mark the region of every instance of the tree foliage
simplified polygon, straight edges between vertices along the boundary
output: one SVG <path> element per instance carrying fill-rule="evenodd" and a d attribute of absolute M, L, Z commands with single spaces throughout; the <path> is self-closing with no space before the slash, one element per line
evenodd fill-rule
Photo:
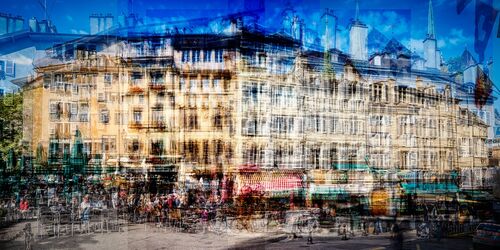
<path fill-rule="evenodd" d="M 9 150 L 13 149 L 16 155 L 21 155 L 21 147 L 20 142 L 22 138 L 23 122 L 23 100 L 22 93 L 16 93 L 14 94 L 8 94 L 0 98 L 0 153 L 3 159 L 7 157 Z"/>

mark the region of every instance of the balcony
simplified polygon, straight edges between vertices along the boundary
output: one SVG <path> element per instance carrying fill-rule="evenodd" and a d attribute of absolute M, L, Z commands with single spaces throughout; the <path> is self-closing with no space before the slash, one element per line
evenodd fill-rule
<path fill-rule="evenodd" d="M 149 88 L 154 91 L 164 91 L 166 89 L 166 85 L 164 83 L 158 82 L 152 82 L 149 84 Z"/>
<path fill-rule="evenodd" d="M 133 122 L 129 123 L 129 128 L 132 129 L 141 129 L 142 127 L 142 123 L 140 122 Z"/>
<path fill-rule="evenodd" d="M 138 86 L 130 86 L 128 92 L 131 94 L 139 94 L 144 92 L 144 89 Z"/>
<path fill-rule="evenodd" d="M 59 121 L 61 118 L 61 112 L 51 112 L 50 115 L 50 120 L 53 121 Z"/>
<path fill-rule="evenodd" d="M 166 130 L 166 124 L 162 121 L 153 121 L 151 125 L 152 128 L 163 131 Z"/>

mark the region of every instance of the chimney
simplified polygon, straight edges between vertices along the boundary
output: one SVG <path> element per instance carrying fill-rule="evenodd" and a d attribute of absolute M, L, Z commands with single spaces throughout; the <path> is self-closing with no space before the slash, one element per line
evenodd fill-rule
<path fill-rule="evenodd" d="M 110 14 L 102 15 L 104 14 L 93 14 L 89 16 L 90 26 L 90 34 L 92 35 L 100 33 L 110 29 L 113 25 L 113 16 Z"/>
<path fill-rule="evenodd" d="M 0 14 L 0 35 L 2 35 L 8 33 L 8 16 L 3 14 Z"/>
<path fill-rule="evenodd" d="M 39 32 L 38 26 L 38 22 L 36 18 L 34 17 L 32 17 L 29 21 L 29 27 L 31 32 Z"/>

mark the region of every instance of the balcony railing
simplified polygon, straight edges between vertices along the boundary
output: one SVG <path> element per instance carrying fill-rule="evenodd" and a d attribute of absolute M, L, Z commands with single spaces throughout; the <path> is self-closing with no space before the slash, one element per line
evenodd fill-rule
<path fill-rule="evenodd" d="M 151 125 L 151 127 L 159 130 L 165 130 L 166 128 L 166 124 L 162 121 L 153 121 Z"/>
<path fill-rule="evenodd" d="M 129 124 L 129 128 L 134 129 L 138 129 L 142 128 L 142 123 L 140 122 L 133 122 Z"/>
<path fill-rule="evenodd" d="M 136 94 L 143 93 L 144 91 L 144 89 L 138 86 L 131 86 L 130 85 L 129 90 L 128 92 L 132 94 Z"/>
<path fill-rule="evenodd" d="M 162 91 L 166 89 L 166 85 L 163 83 L 156 82 L 152 82 L 149 84 L 149 88 L 152 90 L 157 91 Z"/>

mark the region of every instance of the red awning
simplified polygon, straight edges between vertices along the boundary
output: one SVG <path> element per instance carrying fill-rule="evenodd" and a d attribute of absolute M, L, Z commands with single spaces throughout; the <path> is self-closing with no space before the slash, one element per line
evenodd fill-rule
<path fill-rule="evenodd" d="M 287 173 L 265 172 L 256 173 L 246 174 L 239 175 L 238 186 L 238 190 L 237 194 L 247 193 L 251 191 L 255 191 L 274 192 L 294 190 L 298 189 L 303 188 L 302 178 L 302 174 L 294 173 Z"/>

